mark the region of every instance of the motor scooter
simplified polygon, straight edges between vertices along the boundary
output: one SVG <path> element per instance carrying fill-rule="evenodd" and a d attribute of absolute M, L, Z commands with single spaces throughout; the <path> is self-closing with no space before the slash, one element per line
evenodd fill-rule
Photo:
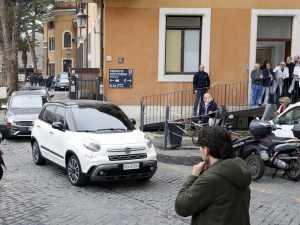
<path fill-rule="evenodd" d="M 245 136 L 243 137 L 237 136 L 235 132 L 236 137 L 232 137 L 232 142 L 235 155 L 243 159 L 249 165 L 251 172 L 252 180 L 259 180 L 264 175 L 265 167 L 270 167 L 276 169 L 272 176 L 273 179 L 280 168 L 284 170 L 283 176 L 287 176 L 290 180 L 297 181 L 300 179 L 300 140 L 296 139 L 276 137 L 273 133 L 271 133 L 274 128 L 268 121 L 254 120 L 249 124 L 249 130 L 252 136 Z M 232 133 L 230 124 L 228 123 L 223 126 L 226 130 Z"/>

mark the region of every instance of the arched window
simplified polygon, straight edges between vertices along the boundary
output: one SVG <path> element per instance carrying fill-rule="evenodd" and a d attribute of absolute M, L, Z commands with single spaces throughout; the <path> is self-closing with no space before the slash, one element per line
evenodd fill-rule
<path fill-rule="evenodd" d="M 64 35 L 64 46 L 62 47 L 67 48 L 69 48 L 67 47 L 71 48 L 72 37 L 70 32 L 65 32 Z"/>

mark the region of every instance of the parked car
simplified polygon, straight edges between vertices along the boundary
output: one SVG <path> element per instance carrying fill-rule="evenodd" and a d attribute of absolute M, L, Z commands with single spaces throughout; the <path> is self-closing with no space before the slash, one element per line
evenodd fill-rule
<path fill-rule="evenodd" d="M 54 86 L 54 90 L 56 91 L 63 90 L 67 90 L 68 92 L 69 88 L 69 79 L 67 78 L 57 78 Z"/>
<path fill-rule="evenodd" d="M 289 106 L 286 110 L 274 118 L 273 120 L 269 121 L 272 124 L 276 126 L 276 130 L 273 131 L 274 134 L 279 137 L 285 137 L 294 138 L 294 135 L 292 131 L 294 124 L 299 123 L 300 119 L 300 102 L 299 102 Z"/>
<path fill-rule="evenodd" d="M 22 91 L 35 92 L 40 93 L 47 96 L 50 99 L 54 97 L 54 95 L 50 95 L 48 91 L 45 87 L 33 86 L 21 86 L 20 89 L 20 91 Z"/>
<path fill-rule="evenodd" d="M 37 118 L 41 110 L 44 103 L 49 102 L 48 96 L 42 94 L 37 92 L 19 91 L 15 91 L 12 95 L 10 99 L 7 104 L 2 106 L 2 108 L 7 110 L 6 114 L 4 118 L 4 122 L 10 126 L 11 131 L 10 136 L 31 136 L 32 124 Z"/>
<path fill-rule="evenodd" d="M 139 130 L 134 127 L 135 121 L 129 119 L 121 109 L 117 106 L 112 104 L 99 101 L 89 100 L 68 100 L 57 102 L 49 102 L 45 104 L 38 118 L 34 123 L 31 139 L 33 162 L 38 165 L 44 165 L 47 159 L 61 166 L 67 170 L 67 174 L 71 184 L 78 186 L 85 185 L 87 180 L 96 181 L 109 181 L 116 180 L 137 179 L 148 180 L 155 174 L 157 167 L 156 151 L 149 137 Z"/>

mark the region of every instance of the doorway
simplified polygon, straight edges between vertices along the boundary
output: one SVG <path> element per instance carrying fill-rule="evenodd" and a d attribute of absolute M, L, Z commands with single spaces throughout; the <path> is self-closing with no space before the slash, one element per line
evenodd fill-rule
<path fill-rule="evenodd" d="M 279 16 L 258 16 L 257 25 L 257 39 L 256 58 L 257 62 L 263 65 L 264 60 L 268 59 L 271 63 L 273 68 L 277 66 L 281 61 L 286 61 L 286 57 L 291 56 L 292 26 L 293 17 Z"/>
<path fill-rule="evenodd" d="M 72 59 L 63 59 L 63 72 L 69 72 L 69 68 L 72 68 Z"/>

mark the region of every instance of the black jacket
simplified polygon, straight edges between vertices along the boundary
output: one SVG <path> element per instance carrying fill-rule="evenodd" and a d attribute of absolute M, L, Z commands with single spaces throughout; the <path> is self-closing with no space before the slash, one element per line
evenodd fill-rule
<path fill-rule="evenodd" d="M 200 72 L 200 71 L 195 74 L 194 73 L 193 82 L 193 88 L 194 90 L 206 87 L 207 88 L 209 89 L 210 87 L 210 79 L 208 73 L 204 72 Z"/>
<path fill-rule="evenodd" d="M 204 101 L 200 104 L 199 117 L 199 121 L 200 119 L 202 124 L 204 123 L 208 123 L 209 118 L 213 118 L 215 115 L 215 113 L 214 113 L 207 115 L 209 111 L 214 112 L 217 110 L 218 110 L 218 106 L 214 101 L 213 99 L 208 105 L 206 110 L 205 106 L 205 102 Z"/>
<path fill-rule="evenodd" d="M 296 65 L 296 63 L 294 62 L 289 62 L 291 63 L 286 63 L 286 65 L 289 69 L 289 76 L 290 78 L 294 76 L 292 76 L 293 74 L 294 68 Z"/>

